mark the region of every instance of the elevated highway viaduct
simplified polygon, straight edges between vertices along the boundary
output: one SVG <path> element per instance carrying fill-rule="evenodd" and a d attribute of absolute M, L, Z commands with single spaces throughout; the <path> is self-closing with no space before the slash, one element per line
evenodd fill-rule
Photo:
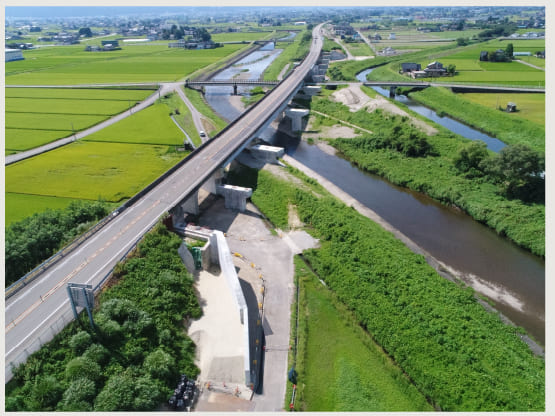
<path fill-rule="evenodd" d="M 187 158 L 134 198 L 132 203 L 113 213 L 114 218 L 74 249 L 65 255 L 6 300 L 5 309 L 5 366 L 6 382 L 11 378 L 11 366 L 19 364 L 62 329 L 62 321 L 66 322 L 72 318 L 66 287 L 67 283 L 91 284 L 94 288 L 109 274 L 115 265 L 157 221 L 164 214 L 196 192 L 217 170 L 233 160 L 259 132 L 263 130 L 285 108 L 287 104 L 303 85 L 304 80 L 318 61 L 323 42 L 320 33 L 321 24 L 314 29 L 310 52 L 301 64 L 286 78 L 260 101 L 211 140 L 200 147 Z"/>

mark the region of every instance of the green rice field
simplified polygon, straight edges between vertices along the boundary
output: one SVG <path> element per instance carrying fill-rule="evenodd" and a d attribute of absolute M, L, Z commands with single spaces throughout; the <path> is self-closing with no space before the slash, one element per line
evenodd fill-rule
<path fill-rule="evenodd" d="M 272 32 L 232 32 L 213 34 L 211 35 L 213 42 L 223 42 L 246 41 L 264 40 L 276 36 L 275 32 L 271 31 Z"/>
<path fill-rule="evenodd" d="M 117 143 L 76 142 L 71 144 L 29 159 L 7 166 L 5 170 L 6 192 L 67 198 L 96 200 L 100 198 L 110 202 L 119 202 L 134 195 L 184 157 L 185 153 L 170 153 L 168 146 L 141 145 Z"/>
<path fill-rule="evenodd" d="M 5 193 L 5 225 L 8 226 L 12 223 L 23 219 L 36 213 L 42 212 L 48 209 L 65 209 L 71 202 L 76 201 L 76 199 L 47 196 L 23 194 L 17 193 Z"/>
<path fill-rule="evenodd" d="M 508 102 L 513 102 L 517 104 L 517 112 L 507 114 L 511 117 L 527 120 L 541 125 L 545 125 L 545 94 L 504 93 L 462 93 L 456 95 L 473 102 L 487 107 L 496 109 L 500 106 L 504 108 Z"/>
<path fill-rule="evenodd" d="M 157 103 L 141 111 L 84 138 L 87 141 L 125 143 L 165 145 L 182 145 L 184 137 L 183 133 L 170 118 L 169 114 L 170 108 L 166 105 L 161 103 Z"/>
<path fill-rule="evenodd" d="M 120 90 L 98 89 L 53 89 L 31 88 L 6 88 L 6 112 L 5 149 L 8 154 L 31 149 L 71 135 L 75 131 L 79 131 L 95 125 L 111 116 L 122 112 L 153 93 L 149 90 Z"/>
<path fill-rule="evenodd" d="M 374 53 L 370 48 L 365 42 L 355 43 L 351 43 L 343 42 L 343 45 L 347 48 L 348 48 L 352 55 L 357 56 L 374 56 Z"/>
<path fill-rule="evenodd" d="M 224 47 L 207 50 L 187 50 L 168 47 L 167 43 L 147 45 L 124 45 L 121 50 L 106 52 L 86 52 L 82 45 L 45 48 L 26 51 L 24 60 L 5 63 L 6 76 L 5 80 L 7 85 L 70 85 L 108 83 L 152 82 L 161 81 L 174 81 L 184 77 L 198 69 L 215 62 L 245 46 L 240 44 L 225 45 Z"/>

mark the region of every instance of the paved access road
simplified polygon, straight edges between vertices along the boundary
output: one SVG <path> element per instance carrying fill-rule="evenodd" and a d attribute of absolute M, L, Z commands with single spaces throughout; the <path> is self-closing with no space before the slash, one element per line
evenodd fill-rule
<path fill-rule="evenodd" d="M 6 380 L 11 377 L 10 364 L 25 361 L 24 351 L 32 352 L 29 348 L 38 337 L 69 308 L 65 285 L 69 282 L 96 285 L 114 266 L 123 254 L 166 212 L 197 189 L 242 145 L 276 112 L 303 80 L 318 59 L 322 44 L 319 27 L 314 29 L 312 47 L 307 57 L 291 75 L 230 126 L 199 150 L 182 166 L 166 178 L 131 207 L 118 214 L 113 220 L 80 246 L 46 271 L 31 284 L 6 301 L 5 316 L 5 348 Z"/>

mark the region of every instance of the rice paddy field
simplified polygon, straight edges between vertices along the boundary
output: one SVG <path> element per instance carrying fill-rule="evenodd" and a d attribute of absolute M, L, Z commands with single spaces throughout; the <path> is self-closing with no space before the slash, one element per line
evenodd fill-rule
<path fill-rule="evenodd" d="M 138 144 L 167 145 L 182 145 L 184 136 L 181 130 L 173 123 L 169 117 L 169 107 L 161 103 L 157 103 L 149 107 L 118 122 L 84 138 L 84 140 L 93 142 L 131 143 Z"/>
<path fill-rule="evenodd" d="M 226 45 L 220 48 L 205 50 L 187 50 L 176 48 L 170 48 L 165 44 L 149 44 L 123 45 L 122 49 L 108 52 L 86 52 L 82 45 L 41 48 L 25 51 L 24 60 L 5 63 L 6 85 L 76 85 L 106 83 L 117 83 L 174 81 L 185 77 L 195 71 L 219 60 L 244 47 L 240 44 Z"/>
<path fill-rule="evenodd" d="M 5 129 L 5 151 L 7 155 L 34 148 L 71 135 L 75 132 L 88 128 L 110 117 L 126 110 L 151 94 L 152 90 L 74 89 L 29 88 L 6 88 Z"/>
<path fill-rule="evenodd" d="M 168 146 L 141 145 L 120 143 L 77 142 L 32 158 L 7 166 L 5 172 L 6 192 L 11 193 L 92 200 L 103 199 L 110 202 L 120 202 L 134 195 L 172 166 L 183 157 L 182 153 L 169 152 Z"/>
<path fill-rule="evenodd" d="M 230 32 L 214 34 L 211 35 L 213 42 L 223 42 L 244 41 L 248 41 L 263 40 L 277 36 L 275 31 L 268 32 Z M 283 37 L 280 34 L 279 37 Z"/>
<path fill-rule="evenodd" d="M 459 96 L 475 103 L 491 108 L 497 109 L 500 106 L 505 108 L 508 102 L 514 102 L 517 106 L 517 112 L 507 114 L 511 117 L 527 120 L 541 125 L 545 125 L 545 94 L 536 94 L 496 93 L 460 93 Z"/>
<path fill-rule="evenodd" d="M 357 56 L 374 56 L 374 53 L 370 48 L 365 42 L 355 43 L 351 43 L 343 42 L 343 45 L 350 51 L 352 55 Z"/>
<path fill-rule="evenodd" d="M 6 198 L 5 215 L 7 224 L 38 212 L 51 208 L 63 208 L 73 200 L 94 200 L 101 199 L 111 203 L 118 204 L 134 195 L 188 154 L 187 152 L 177 152 L 175 148 L 183 143 L 183 133 L 170 118 L 171 109 L 166 104 L 157 103 L 87 138 L 40 155 L 10 165 L 5 168 L 5 182 Z"/>

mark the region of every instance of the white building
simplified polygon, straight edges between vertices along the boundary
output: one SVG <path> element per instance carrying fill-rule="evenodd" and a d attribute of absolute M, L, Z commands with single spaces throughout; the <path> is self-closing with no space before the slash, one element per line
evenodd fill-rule
<path fill-rule="evenodd" d="M 20 49 L 5 49 L 5 62 L 21 60 L 25 59 L 24 58 Z"/>

